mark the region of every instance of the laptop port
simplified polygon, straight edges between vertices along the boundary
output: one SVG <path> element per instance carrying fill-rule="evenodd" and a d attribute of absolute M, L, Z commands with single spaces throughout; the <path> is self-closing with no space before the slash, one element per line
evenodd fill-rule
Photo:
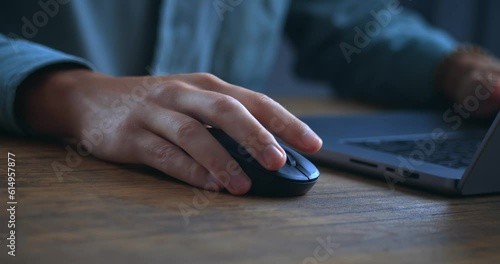
<path fill-rule="evenodd" d="M 397 171 L 393 168 L 388 167 L 387 166 L 386 171 L 393 173 L 394 173 Z"/>
<path fill-rule="evenodd" d="M 367 167 L 376 168 L 379 167 L 375 164 L 374 164 L 367 162 L 354 159 L 350 159 L 350 162 L 360 165 L 369 166 Z"/>

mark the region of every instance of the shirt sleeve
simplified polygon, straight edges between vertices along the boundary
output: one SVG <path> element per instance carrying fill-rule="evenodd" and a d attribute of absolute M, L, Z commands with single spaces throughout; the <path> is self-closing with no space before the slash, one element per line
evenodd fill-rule
<path fill-rule="evenodd" d="M 10 38 L 0 33 L 0 126 L 0 130 L 17 134 L 24 134 L 21 124 L 16 118 L 14 110 L 14 103 L 18 86 L 31 74 L 45 67 L 65 63 L 77 64 L 92 69 L 91 64 L 83 59 L 66 54 L 35 43 L 24 40 Z"/>
<path fill-rule="evenodd" d="M 448 34 L 430 26 L 419 16 L 401 5 L 398 0 L 293 0 L 286 25 L 286 32 L 297 52 L 296 73 L 300 76 L 310 79 L 330 82 L 340 96 L 359 99 L 390 106 L 405 107 L 435 107 L 441 104 L 433 88 L 433 81 L 436 69 L 440 61 L 454 50 L 457 44 Z"/>

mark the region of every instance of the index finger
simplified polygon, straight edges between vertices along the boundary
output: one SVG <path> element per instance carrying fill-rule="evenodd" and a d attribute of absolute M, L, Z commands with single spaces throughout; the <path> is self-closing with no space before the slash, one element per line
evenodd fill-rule
<path fill-rule="evenodd" d="M 267 129 L 272 133 L 284 140 L 288 144 L 301 151 L 312 153 L 318 151 L 322 145 L 322 140 L 312 129 L 271 98 L 261 93 L 259 93 L 225 82 L 214 76 L 209 74 L 193 74 L 189 75 L 185 75 L 186 79 L 194 83 L 199 87 L 231 96 L 241 102 L 254 117 Z"/>

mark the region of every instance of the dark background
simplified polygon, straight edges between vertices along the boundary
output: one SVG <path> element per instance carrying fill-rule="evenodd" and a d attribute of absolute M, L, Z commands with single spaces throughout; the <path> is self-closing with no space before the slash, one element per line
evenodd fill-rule
<path fill-rule="evenodd" d="M 500 56 L 500 0 L 401 0 L 403 5 L 418 12 L 430 23 L 445 30 L 461 42 L 478 44 Z M 296 78 L 292 72 L 293 55 L 290 49 L 289 44 L 285 41 L 281 50 L 275 69 L 273 76 L 269 82 L 266 93 L 272 96 L 288 95 L 303 96 L 334 96 L 334 91 L 330 87 L 320 84 L 307 82 Z"/>

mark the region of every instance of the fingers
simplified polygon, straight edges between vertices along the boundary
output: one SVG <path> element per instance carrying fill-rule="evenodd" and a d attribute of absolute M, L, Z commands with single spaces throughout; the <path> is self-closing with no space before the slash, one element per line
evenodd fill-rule
<path fill-rule="evenodd" d="M 167 156 L 167 164 L 177 162 L 169 160 L 179 160 L 180 165 L 176 164 L 173 168 L 174 172 L 172 176 L 177 177 L 198 183 L 191 175 L 185 175 L 183 171 L 190 167 L 186 166 L 187 162 L 191 167 L 193 163 L 199 164 L 207 173 L 200 176 L 206 178 L 208 173 L 209 174 L 232 193 L 238 195 L 246 193 L 250 188 L 251 184 L 250 180 L 237 163 L 214 137 L 210 134 L 202 123 L 190 117 L 180 113 L 168 110 L 160 109 L 156 111 L 150 111 L 144 115 L 144 127 L 170 143 L 161 145 L 167 149 L 167 153 L 172 152 L 174 156 Z M 172 144 L 178 146 L 174 148 Z M 202 182 L 207 180 L 203 178 Z"/>
<path fill-rule="evenodd" d="M 463 76 L 458 86 L 452 95 L 457 103 L 463 106 L 475 116 L 480 117 L 489 117 L 497 113 L 500 109 L 500 82 L 492 75 L 477 71 Z"/>
<path fill-rule="evenodd" d="M 498 83 L 492 87 L 492 89 L 491 96 L 484 101 L 477 113 L 478 117 L 488 117 L 497 114 L 500 109 L 500 86 Z"/>
<path fill-rule="evenodd" d="M 285 142 L 298 149 L 305 152 L 316 152 L 322 147 L 322 140 L 305 124 L 289 112 L 282 106 L 270 98 L 265 95 L 248 90 L 225 82 L 210 74 L 191 74 L 182 76 L 188 81 L 199 87 L 216 92 L 228 95 L 239 101 L 263 126 L 274 134 L 283 139 Z"/>
<path fill-rule="evenodd" d="M 248 90 L 241 89 L 234 91 L 234 97 L 243 100 L 245 106 L 266 128 L 292 146 L 302 151 L 312 153 L 318 151 L 322 145 L 322 140 L 304 123 L 285 109 L 284 107 L 267 96 L 263 94 L 256 93 Z"/>
<path fill-rule="evenodd" d="M 478 110 L 476 115 L 479 117 L 489 117 L 493 115 L 497 114 L 500 109 L 500 81 L 498 75 L 490 74 L 484 77 L 480 76 L 476 76 L 475 78 L 479 84 L 475 86 L 474 95 L 477 99 L 481 101 L 480 106 Z"/>
<path fill-rule="evenodd" d="M 497 113 L 500 109 L 500 87 L 499 83 L 500 77 L 500 61 L 492 57 L 480 55 L 476 53 L 463 53 L 454 57 L 447 66 L 447 80 L 443 88 L 447 96 L 458 104 L 458 106 L 464 108 L 473 115 L 479 117 L 489 117 Z"/>
<path fill-rule="evenodd" d="M 310 128 L 295 117 L 279 104 L 265 96 L 224 82 L 210 74 L 191 74 L 161 77 L 164 81 L 159 89 L 149 97 L 157 104 L 150 104 L 141 113 L 143 128 L 157 135 L 163 143 L 154 143 L 175 154 L 176 159 L 183 160 L 179 166 L 171 168 L 170 175 L 198 186 L 211 178 L 206 176 L 199 182 L 181 171 L 188 164 L 198 164 L 210 176 L 225 187 L 233 194 L 242 194 L 248 191 L 251 184 L 250 180 L 240 167 L 219 142 L 207 131 L 205 124 L 212 125 L 223 130 L 247 149 L 250 154 L 264 167 L 270 170 L 277 170 L 283 166 L 286 161 L 286 155 L 270 131 L 283 139 L 288 143 L 302 151 L 311 152 L 317 151 L 321 147 L 322 141 Z M 157 168 L 162 165 L 157 162 L 151 166 Z"/>
<path fill-rule="evenodd" d="M 152 133 L 144 131 L 146 132 L 138 138 L 138 142 L 136 142 L 134 148 L 138 161 L 144 164 L 159 170 L 167 174 L 191 185 L 205 189 L 215 191 L 223 190 L 224 185 L 203 167 L 198 164 L 195 160 L 185 153 L 182 149 L 160 137 Z"/>
<path fill-rule="evenodd" d="M 475 95 L 480 97 L 480 90 L 487 91 L 486 95 L 489 95 L 481 106 L 481 108 L 478 112 L 478 116 L 484 116 L 484 117 L 493 115 L 497 114 L 500 109 L 500 73 L 498 68 L 496 74 L 491 73 L 484 78 L 478 77 L 480 84 L 476 88 Z"/>
<path fill-rule="evenodd" d="M 263 127 L 247 109 L 237 100 L 230 96 L 214 92 L 198 90 L 184 93 L 176 98 L 176 110 L 194 118 L 223 130 L 230 136 L 242 145 L 261 165 L 269 170 L 277 170 L 285 164 L 287 155 L 267 129 Z"/>

